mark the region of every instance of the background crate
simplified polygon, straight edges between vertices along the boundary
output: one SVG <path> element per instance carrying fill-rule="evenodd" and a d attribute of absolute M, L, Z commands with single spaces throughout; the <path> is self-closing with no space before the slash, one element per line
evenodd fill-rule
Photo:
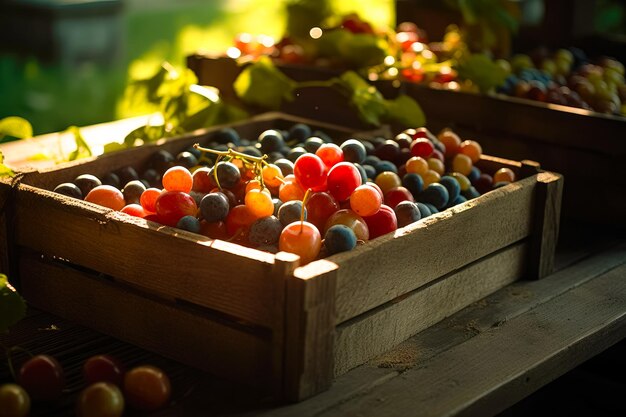
<path fill-rule="evenodd" d="M 514 170 L 521 180 L 383 236 L 347 252 L 300 266 L 298 257 L 288 253 L 270 254 L 161 225 L 48 191 L 53 186 L 86 171 L 97 174 L 133 163 L 140 165 L 156 147 L 150 145 L 45 172 L 26 173 L 19 184 L 5 181 L 0 189 L 6 204 L 2 220 L 5 245 L 2 260 L 3 271 L 11 266 L 11 277 L 19 276 L 23 296 L 33 305 L 217 375 L 255 385 L 287 400 L 301 400 L 328 388 L 334 378 L 467 305 L 522 277 L 542 277 L 551 272 L 558 228 L 562 179 L 559 175 L 538 170 L 537 164 L 516 162 L 484 156 L 479 166 L 488 173 L 506 165 Z M 168 147 L 196 142 L 198 137 L 188 136 L 162 145 Z M 238 128 L 248 130 L 256 121 Z"/>
<path fill-rule="evenodd" d="M 445 127 L 452 127 L 462 136 L 476 139 L 491 153 L 507 158 L 518 160 L 526 158 L 539 161 L 544 168 L 564 174 L 568 181 L 563 194 L 564 216 L 574 220 L 626 227 L 623 216 L 626 211 L 626 178 L 621 174 L 626 156 L 626 117 L 606 115 L 575 108 L 503 96 L 492 96 L 434 89 L 411 83 L 404 83 L 404 92 L 417 100 L 423 108 L 430 128 L 436 131 Z M 602 216 L 592 216 L 582 208 L 591 205 L 602 212 Z"/>

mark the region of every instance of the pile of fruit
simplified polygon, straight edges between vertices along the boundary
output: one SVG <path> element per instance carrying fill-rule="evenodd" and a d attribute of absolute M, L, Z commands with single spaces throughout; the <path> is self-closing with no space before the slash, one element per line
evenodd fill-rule
<path fill-rule="evenodd" d="M 162 149 L 153 154 L 148 167 L 139 176 L 134 168 L 127 167 L 99 178 L 90 174 L 81 174 L 74 181 L 57 185 L 56 192 L 98 204 L 165 225 L 271 252 L 284 251 L 300 255 L 303 264 L 331 254 L 353 249 L 357 244 L 378 237 L 515 180 L 514 172 L 505 167 L 490 175 L 475 166 L 482 154 L 481 146 L 473 140 L 462 141 L 452 130 L 445 129 L 436 136 L 425 128 L 404 130 L 391 139 L 379 138 L 368 140 L 348 139 L 337 145 L 327 134 L 300 123 L 285 131 L 272 129 L 263 131 L 254 142 L 243 138 L 232 128 L 221 129 L 212 135 L 205 147 L 196 144 L 175 156 Z"/>
<path fill-rule="evenodd" d="M 616 59 L 605 57 L 600 58 L 594 62 L 590 61 L 582 51 L 576 48 L 560 49 L 551 54 L 542 48 L 528 55 L 520 54 L 513 56 L 510 62 L 511 74 L 497 91 L 509 95 L 544 102 L 564 105 L 596 111 L 602 113 L 620 115 L 626 115 L 626 85 L 624 75 L 624 65 Z"/>
<path fill-rule="evenodd" d="M 171 397 L 171 383 L 166 373 L 158 367 L 150 365 L 137 366 L 127 370 L 123 364 L 113 356 L 104 354 L 89 357 L 82 365 L 82 377 L 85 388 L 79 393 L 75 406 L 75 410 L 78 417 L 98 416 L 121 417 L 127 405 L 134 410 L 143 411 L 156 411 L 168 405 Z M 45 410 L 60 399 L 67 391 L 66 376 L 62 365 L 52 355 L 40 354 L 31 357 L 20 366 L 15 377 L 17 383 L 7 383 L 0 385 L 0 416 L 23 417 L 28 416 L 31 409 L 31 402 Z"/>

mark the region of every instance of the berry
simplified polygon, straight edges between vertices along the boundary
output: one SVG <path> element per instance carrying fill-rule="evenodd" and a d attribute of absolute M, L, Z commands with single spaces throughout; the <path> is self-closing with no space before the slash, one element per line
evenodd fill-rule
<path fill-rule="evenodd" d="M 353 230 L 344 225 L 339 224 L 331 226 L 326 232 L 324 239 L 324 245 L 329 255 L 341 252 L 350 251 L 356 246 L 357 240 L 356 236 Z"/>

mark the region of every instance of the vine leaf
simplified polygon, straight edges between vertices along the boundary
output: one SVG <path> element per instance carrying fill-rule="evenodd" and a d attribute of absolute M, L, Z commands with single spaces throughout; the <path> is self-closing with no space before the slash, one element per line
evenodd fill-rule
<path fill-rule="evenodd" d="M 76 145 L 76 149 L 70 153 L 68 157 L 68 161 L 73 161 L 78 159 L 92 156 L 92 151 L 89 145 L 82 135 L 82 134 L 79 128 L 75 126 L 70 126 L 67 131 L 72 134 Z"/>
<path fill-rule="evenodd" d="M 11 326 L 23 318 L 26 312 L 26 304 L 24 300 L 10 284 L 6 275 L 0 273 L 0 334 L 7 332 L 10 326 Z"/>
<path fill-rule="evenodd" d="M 4 156 L 0 150 L 0 177 L 13 177 L 16 173 L 10 168 L 3 163 L 4 161 Z"/>
<path fill-rule="evenodd" d="M 27 120 L 20 117 L 13 116 L 0 119 L 0 140 L 6 136 L 12 137 L 20 139 L 29 138 L 33 136 L 33 129 L 31 124 Z"/>
<path fill-rule="evenodd" d="M 256 62 L 245 67 L 235 81 L 233 85 L 236 93 L 241 100 L 247 104 L 273 110 L 278 110 L 284 100 L 291 101 L 294 97 L 294 91 L 297 86 L 296 82 L 292 80 L 283 73 L 274 65 L 269 57 L 263 56 Z"/>

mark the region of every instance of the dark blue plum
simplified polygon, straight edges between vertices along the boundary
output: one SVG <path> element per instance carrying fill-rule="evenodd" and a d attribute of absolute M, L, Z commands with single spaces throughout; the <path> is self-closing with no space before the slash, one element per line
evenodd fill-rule
<path fill-rule="evenodd" d="M 421 218 L 424 218 L 429 216 L 432 214 L 433 214 L 429 207 L 426 204 L 419 202 L 414 203 L 416 204 L 420 212 L 421 216 Z"/>
<path fill-rule="evenodd" d="M 258 138 L 258 141 L 260 145 L 261 152 L 265 154 L 269 154 L 273 152 L 279 152 L 285 145 L 284 139 L 282 133 L 279 131 L 270 129 L 261 133 Z"/>
<path fill-rule="evenodd" d="M 352 250 L 356 246 L 357 240 L 356 236 L 353 230 L 347 226 L 338 224 L 330 227 L 327 231 L 324 238 L 324 243 L 326 250 L 329 255 Z"/>
<path fill-rule="evenodd" d="M 251 225 L 248 238 L 251 243 L 256 246 L 267 245 L 273 245 L 277 243 L 283 228 L 283 226 L 276 216 L 272 215 L 258 219 Z"/>
<path fill-rule="evenodd" d="M 200 233 L 200 221 L 195 217 L 190 215 L 186 215 L 181 218 L 178 222 L 176 226 L 177 228 L 191 232 L 196 233 Z"/>
<path fill-rule="evenodd" d="M 278 210 L 277 216 L 281 223 L 285 226 L 296 221 L 300 221 L 302 210 L 302 201 L 297 200 L 294 200 L 283 203 Z M 304 212 L 304 220 L 308 219 L 307 218 L 307 211 L 305 207 Z"/>
<path fill-rule="evenodd" d="M 426 204 L 431 204 L 439 210 L 445 208 L 447 204 L 449 199 L 449 195 L 448 191 L 445 186 L 439 183 L 432 183 L 422 191 L 419 196 L 418 200 Z"/>
<path fill-rule="evenodd" d="M 228 215 L 230 207 L 228 197 L 224 194 L 220 192 L 212 192 L 204 196 L 200 202 L 200 212 L 205 220 L 210 223 L 224 220 Z"/>
<path fill-rule="evenodd" d="M 423 190 L 424 182 L 422 178 L 419 174 L 413 173 L 409 173 L 404 175 L 402 179 L 402 185 L 409 190 L 415 199 L 417 200 L 418 196 Z"/>
<path fill-rule="evenodd" d="M 362 142 L 356 139 L 349 139 L 344 141 L 340 146 L 344 154 L 344 160 L 349 162 L 358 163 L 360 164 L 364 162 L 367 155 L 366 149 Z"/>
<path fill-rule="evenodd" d="M 439 183 L 447 189 L 448 193 L 448 201 L 451 202 L 455 200 L 459 196 L 461 191 L 459 182 L 455 178 L 451 176 L 446 175 L 440 178 Z"/>

